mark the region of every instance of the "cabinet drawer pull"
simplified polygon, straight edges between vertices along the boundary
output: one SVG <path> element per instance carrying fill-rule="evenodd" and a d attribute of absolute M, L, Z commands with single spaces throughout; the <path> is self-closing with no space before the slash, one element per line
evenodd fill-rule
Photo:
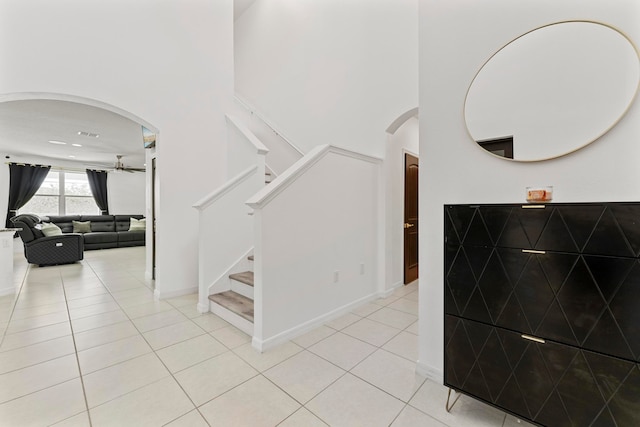
<path fill-rule="evenodd" d="M 545 340 L 543 339 L 528 335 L 525 334 L 521 334 L 521 338 L 525 339 L 539 343 L 544 344 L 545 342 Z"/>
<path fill-rule="evenodd" d="M 524 209 L 544 209 L 547 207 L 544 205 L 522 205 L 521 207 Z"/>
<path fill-rule="evenodd" d="M 522 253 L 540 254 L 546 254 L 546 251 L 535 250 L 527 249 L 522 249 Z"/>

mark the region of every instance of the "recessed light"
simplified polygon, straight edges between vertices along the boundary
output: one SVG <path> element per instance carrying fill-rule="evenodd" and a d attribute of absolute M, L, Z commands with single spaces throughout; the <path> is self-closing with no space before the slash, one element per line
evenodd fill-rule
<path fill-rule="evenodd" d="M 77 156 L 72 155 L 67 156 L 70 158 L 74 158 Z"/>
<path fill-rule="evenodd" d="M 53 140 L 49 140 L 48 142 L 53 144 L 62 145 L 66 145 L 66 142 L 59 141 Z"/>
<path fill-rule="evenodd" d="M 83 147 L 81 146 L 83 145 L 79 144 L 73 143 L 75 144 L 71 144 L 72 146 L 77 147 Z"/>

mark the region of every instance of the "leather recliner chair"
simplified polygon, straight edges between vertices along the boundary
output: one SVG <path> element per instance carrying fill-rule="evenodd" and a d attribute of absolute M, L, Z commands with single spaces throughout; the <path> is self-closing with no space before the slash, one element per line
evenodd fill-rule
<path fill-rule="evenodd" d="M 18 232 L 24 244 L 24 252 L 28 263 L 37 264 L 41 266 L 72 263 L 82 260 L 84 256 L 84 246 L 83 235 L 76 233 L 66 233 L 61 235 L 51 236 L 45 236 L 37 226 L 42 223 L 41 218 L 35 215 L 29 214 L 21 214 L 10 219 L 16 228 L 22 229 Z"/>

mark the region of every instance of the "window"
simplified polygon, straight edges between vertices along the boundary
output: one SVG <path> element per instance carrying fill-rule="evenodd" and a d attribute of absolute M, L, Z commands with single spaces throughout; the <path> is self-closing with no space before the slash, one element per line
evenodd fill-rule
<path fill-rule="evenodd" d="M 57 215 L 99 215 L 100 211 L 92 195 L 86 174 L 81 173 L 58 171 L 50 171 L 40 188 L 31 200 L 19 210 L 19 213 L 32 213 L 40 216 Z"/>

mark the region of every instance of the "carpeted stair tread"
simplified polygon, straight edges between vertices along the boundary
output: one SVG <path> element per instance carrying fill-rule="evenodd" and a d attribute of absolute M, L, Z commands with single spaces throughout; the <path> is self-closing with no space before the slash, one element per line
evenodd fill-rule
<path fill-rule="evenodd" d="M 241 295 L 233 291 L 227 291 L 211 295 L 208 298 L 212 301 L 229 310 L 237 314 L 250 322 L 254 322 L 254 305 L 252 300 Z"/>
<path fill-rule="evenodd" d="M 237 273 L 229 275 L 229 278 L 240 282 L 253 287 L 254 285 L 254 273 L 251 271 L 244 271 L 246 272 Z"/>

